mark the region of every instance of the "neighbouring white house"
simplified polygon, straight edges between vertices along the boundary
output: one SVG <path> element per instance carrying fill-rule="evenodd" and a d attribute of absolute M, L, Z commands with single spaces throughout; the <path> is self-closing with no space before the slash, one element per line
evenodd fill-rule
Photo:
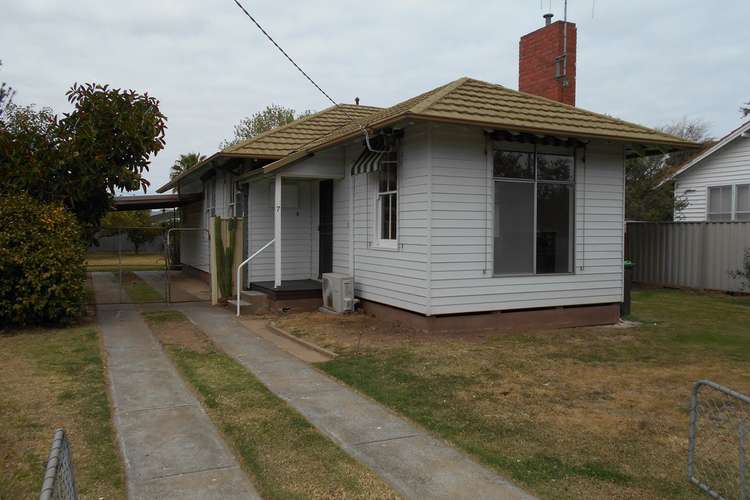
<path fill-rule="evenodd" d="M 738 127 L 679 168 L 670 178 L 674 183 L 675 197 L 685 200 L 686 204 L 675 209 L 674 220 L 685 222 L 714 221 L 750 221 L 750 120 Z"/>
<path fill-rule="evenodd" d="M 321 273 L 336 272 L 353 277 L 355 294 L 367 311 L 431 328 L 482 327 L 504 324 L 584 325 L 616 322 L 623 295 L 624 164 L 625 158 L 698 147 L 691 142 L 647 128 L 574 107 L 575 64 L 562 69 L 554 57 L 544 62 L 545 71 L 525 67 L 562 47 L 563 30 L 568 30 L 569 60 L 575 60 L 575 24 L 554 22 L 521 39 L 521 91 L 464 77 L 388 108 L 338 105 L 256 137 L 214 155 L 158 190 L 203 194 L 203 201 L 184 207 L 181 222 L 185 227 L 206 228 L 212 216 L 244 218 L 247 257 L 273 240 L 273 244 L 250 262 L 244 287 L 265 292 L 274 300 L 285 301 L 320 296 Z M 183 264 L 205 271 L 210 247 L 198 231 L 180 241 Z M 537 36 L 557 44 L 550 51 L 533 43 Z"/>

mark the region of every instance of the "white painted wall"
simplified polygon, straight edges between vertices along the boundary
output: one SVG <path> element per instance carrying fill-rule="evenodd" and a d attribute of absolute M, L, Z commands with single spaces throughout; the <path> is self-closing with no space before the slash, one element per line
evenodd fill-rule
<path fill-rule="evenodd" d="M 739 137 L 690 168 L 676 178 L 675 185 L 675 196 L 685 196 L 689 204 L 683 209 L 675 212 L 675 220 L 688 222 L 705 221 L 706 217 L 708 187 L 716 186 L 746 184 L 750 183 L 750 138 Z"/>
<path fill-rule="evenodd" d="M 585 164 L 581 153 L 577 159 L 576 180 L 576 244 L 574 273 L 565 275 L 545 275 L 510 277 L 492 276 L 494 189 L 491 179 L 491 162 L 485 154 L 485 139 L 481 130 L 472 127 L 436 126 L 431 129 L 432 201 L 430 222 L 431 246 L 430 314 L 443 314 L 617 302 L 622 301 L 624 192 L 623 153 L 621 146 L 588 145 Z"/>
<path fill-rule="evenodd" d="M 310 279 L 317 277 L 317 264 L 318 258 L 313 239 L 318 239 L 317 226 L 314 227 L 314 214 L 317 209 L 314 193 L 317 188 L 317 181 L 285 179 L 282 184 L 286 187 L 282 195 L 282 280 Z M 249 197 L 249 214 L 248 241 L 249 255 L 255 252 L 273 238 L 274 229 L 273 198 L 272 194 L 273 180 L 265 178 L 250 184 Z M 249 278 L 250 282 L 263 281 L 272 281 L 274 277 L 274 249 L 270 247 L 249 263 Z M 297 186 L 290 190 L 288 186 Z"/>
<path fill-rule="evenodd" d="M 343 170 L 343 178 L 334 181 L 334 232 L 333 271 L 354 274 L 357 297 L 430 315 L 618 302 L 622 301 L 623 269 L 624 178 L 622 145 L 598 143 L 587 146 L 585 163 L 580 150 L 576 169 L 575 272 L 567 275 L 492 276 L 494 189 L 483 130 L 473 127 L 422 124 L 408 127 L 402 143 L 399 173 L 399 227 L 397 248 L 379 248 L 376 243 L 376 174 L 351 176 L 351 166 L 363 149 L 357 142 L 323 157 L 313 157 L 294 165 L 297 175 L 304 173 L 306 163 L 330 177 Z M 299 186 L 299 207 L 283 209 L 282 275 L 283 280 L 315 278 L 317 274 L 317 181 L 284 179 Z M 272 179 L 260 179 L 250 185 L 250 209 L 249 248 L 251 253 L 273 238 Z M 250 266 L 250 281 L 269 281 L 273 279 L 273 251 L 266 252 Z"/>
<path fill-rule="evenodd" d="M 179 231 L 180 245 L 180 258 L 182 263 L 203 271 L 209 272 L 209 249 L 208 236 L 205 231 L 191 231 Z M 205 228 L 204 217 L 204 206 L 203 202 L 198 202 L 181 208 L 182 213 L 181 228 Z"/>

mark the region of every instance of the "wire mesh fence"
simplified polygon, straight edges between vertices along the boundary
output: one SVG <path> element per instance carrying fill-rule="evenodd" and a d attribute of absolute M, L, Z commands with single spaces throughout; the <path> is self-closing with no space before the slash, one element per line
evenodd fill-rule
<path fill-rule="evenodd" d="M 748 500 L 748 442 L 750 438 L 750 397 L 744 395 L 708 380 L 700 380 L 694 386 L 691 400 L 688 463 L 688 479 L 709 496 L 718 499 L 733 499 Z"/>
<path fill-rule="evenodd" d="M 75 484 L 74 473 L 74 467 L 72 461 L 71 447 L 64 429 L 60 428 L 55 431 L 52 446 L 49 455 L 42 487 L 39 497 L 40 500 L 75 500 L 78 498 Z"/>
<path fill-rule="evenodd" d="M 89 295 L 91 305 L 205 301 L 210 300 L 210 291 L 207 283 L 193 278 L 209 271 L 209 254 L 208 231 L 200 228 L 171 228 L 167 226 L 148 226 L 144 227 L 103 227 L 97 235 L 96 241 L 87 251 L 86 264 L 92 291 Z"/>

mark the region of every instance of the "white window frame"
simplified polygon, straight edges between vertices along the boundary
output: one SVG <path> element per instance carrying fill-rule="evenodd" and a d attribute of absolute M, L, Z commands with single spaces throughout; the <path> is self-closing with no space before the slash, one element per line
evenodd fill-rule
<path fill-rule="evenodd" d="M 239 185 L 231 176 L 228 176 L 226 181 L 228 185 L 228 191 L 227 216 L 233 218 L 237 216 L 237 197 Z"/>
<path fill-rule="evenodd" d="M 740 221 L 750 221 L 750 206 L 748 210 L 739 210 L 739 192 L 740 188 L 747 188 L 750 196 L 750 183 L 744 183 L 735 185 L 733 191 L 733 209 L 734 213 L 733 216 L 733 220 Z M 738 214 L 747 215 L 747 219 L 740 219 Z"/>
<path fill-rule="evenodd" d="M 735 186 L 730 184 L 724 184 L 720 185 L 706 186 L 706 222 L 730 222 L 735 220 L 735 204 L 736 200 L 735 191 Z M 724 188 L 730 188 L 730 199 L 729 212 L 711 212 L 711 195 L 712 189 L 721 189 Z M 710 216 L 714 215 L 725 214 L 729 214 L 729 219 L 723 220 L 718 219 L 713 221 Z"/>
<path fill-rule="evenodd" d="M 375 236 L 374 240 L 378 248 L 393 249 L 398 249 L 398 245 L 400 229 L 399 216 L 400 215 L 398 190 L 399 188 L 400 156 L 397 150 L 393 155 L 395 159 L 395 190 L 380 191 L 380 180 L 387 170 L 384 165 L 377 173 L 378 181 L 376 184 L 375 207 Z M 390 214 L 391 218 L 395 219 L 396 229 L 394 238 L 382 238 L 382 231 L 383 213 L 381 200 L 387 196 L 395 196 L 395 211 Z M 389 234 L 390 232 L 390 221 L 389 222 Z"/>
<path fill-rule="evenodd" d="M 205 227 L 209 228 L 211 220 L 216 214 L 216 178 L 212 177 L 211 179 L 204 183 L 205 216 Z"/>
<path fill-rule="evenodd" d="M 494 197 L 495 187 L 498 182 L 513 183 L 523 183 L 533 185 L 533 247 L 532 272 L 521 272 L 499 273 L 494 270 L 494 255 L 495 249 L 493 245 L 493 277 L 543 276 L 554 275 L 576 275 L 576 245 L 577 235 L 576 218 L 577 214 L 576 203 L 577 168 L 578 160 L 575 149 L 571 152 L 561 152 L 541 150 L 534 145 L 532 150 L 517 149 L 495 145 L 492 149 L 492 154 L 490 158 L 490 166 L 492 178 L 493 194 L 493 239 L 498 233 L 497 221 L 495 220 L 496 208 Z M 570 271 L 551 273 L 538 273 L 537 268 L 537 234 L 538 188 L 540 184 L 553 184 L 570 186 L 571 205 L 570 209 L 571 225 L 570 230 L 569 267 Z M 518 153 L 531 155 L 534 172 L 534 177 L 529 179 L 502 177 L 494 176 L 494 156 L 496 152 Z M 540 179 L 538 171 L 538 155 L 563 156 L 572 157 L 573 161 L 570 174 L 570 179 L 566 181 L 555 181 Z"/>

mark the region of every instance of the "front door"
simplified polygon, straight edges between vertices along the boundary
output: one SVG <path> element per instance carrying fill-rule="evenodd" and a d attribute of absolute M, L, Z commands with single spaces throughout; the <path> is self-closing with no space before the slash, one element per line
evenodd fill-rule
<path fill-rule="evenodd" d="M 324 180 L 320 182 L 319 203 L 319 278 L 324 273 L 328 273 L 332 271 L 333 231 L 333 180 Z"/>

